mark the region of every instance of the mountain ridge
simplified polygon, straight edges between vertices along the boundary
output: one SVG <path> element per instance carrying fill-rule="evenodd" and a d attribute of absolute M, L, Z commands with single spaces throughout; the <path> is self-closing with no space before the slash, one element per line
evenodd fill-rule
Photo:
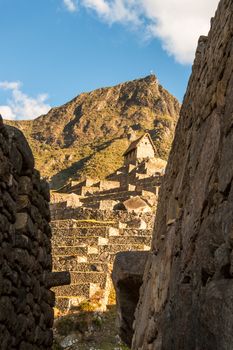
<path fill-rule="evenodd" d="M 137 79 L 109 87 L 100 88 L 90 92 L 82 93 L 60 107 L 54 107 L 48 113 L 30 121 L 6 121 L 6 123 L 18 127 L 26 136 L 33 150 L 37 166 L 43 176 L 49 179 L 52 188 L 58 187 L 65 183 L 69 178 L 76 177 L 94 176 L 102 178 L 106 176 L 117 167 L 121 166 L 123 159 L 122 155 L 129 144 L 128 137 L 130 133 L 139 136 L 145 132 L 149 132 L 158 150 L 158 157 L 166 159 L 169 151 L 178 117 L 180 106 L 179 101 L 160 85 L 154 74 L 143 78 Z"/>

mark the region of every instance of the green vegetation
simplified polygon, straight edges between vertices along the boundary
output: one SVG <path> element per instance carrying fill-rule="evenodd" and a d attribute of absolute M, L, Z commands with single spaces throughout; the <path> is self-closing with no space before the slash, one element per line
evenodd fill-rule
<path fill-rule="evenodd" d="M 61 317 L 56 320 L 54 329 L 55 339 L 53 347 L 53 350 L 59 350 L 62 348 L 60 344 L 68 335 L 73 335 L 77 342 L 77 347 L 74 345 L 71 349 L 86 350 L 94 349 L 97 350 L 112 350 L 116 349 L 123 350 L 129 350 L 127 346 L 121 343 L 116 330 L 116 306 L 110 306 L 107 311 L 103 313 L 91 311 L 81 311 Z"/>
<path fill-rule="evenodd" d="M 123 154 L 127 147 L 129 143 L 126 139 L 121 139 L 115 141 L 107 147 L 99 152 L 95 152 L 90 159 L 84 166 L 81 173 L 82 177 L 86 177 L 95 178 L 97 173 L 99 179 L 104 179 L 108 175 L 114 172 L 123 165 Z"/>

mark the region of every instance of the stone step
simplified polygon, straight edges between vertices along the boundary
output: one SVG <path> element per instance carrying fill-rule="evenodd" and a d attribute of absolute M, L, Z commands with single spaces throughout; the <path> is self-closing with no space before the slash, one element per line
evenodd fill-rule
<path fill-rule="evenodd" d="M 103 226 L 105 227 L 100 227 L 78 228 L 69 228 L 63 229 L 57 228 L 53 228 L 53 236 L 56 237 L 66 235 L 74 235 L 82 237 L 89 236 L 96 236 L 107 237 L 108 235 L 109 230 L 109 226 Z"/>
<path fill-rule="evenodd" d="M 54 258 L 57 256 L 64 256 L 71 255 L 82 256 L 88 254 L 88 247 L 85 245 L 81 246 L 81 245 L 76 246 L 70 245 L 72 246 L 61 246 L 53 247 L 52 252 L 52 254 Z"/>
<path fill-rule="evenodd" d="M 86 256 L 80 256 L 68 255 L 66 256 L 54 256 L 53 259 L 53 271 L 66 271 L 85 272 L 87 271 L 92 272 L 90 271 L 106 272 L 110 270 L 111 269 L 111 265 L 109 265 L 108 261 L 104 260 L 105 261 L 92 261 L 90 257 Z"/>
<path fill-rule="evenodd" d="M 76 208 L 69 208 L 58 210 L 56 210 L 50 214 L 52 214 L 53 221 L 58 222 L 56 221 L 70 222 L 72 227 L 72 223 L 89 220 L 94 221 L 100 222 L 105 221 L 117 221 L 122 220 L 120 221 L 131 220 L 131 222 L 134 218 L 139 217 L 138 213 L 131 213 L 119 211 L 98 210 L 94 210 L 81 207 Z M 145 213 L 141 213 L 140 218 L 146 221 L 151 221 L 151 214 Z"/>
<path fill-rule="evenodd" d="M 117 227 L 119 222 L 131 222 L 139 218 L 148 223 L 148 226 L 153 224 L 153 219 L 150 213 L 140 213 L 140 218 L 138 213 L 129 213 L 125 211 L 114 211 L 102 210 L 96 209 L 96 210 L 81 207 L 77 208 L 66 208 L 66 210 L 59 210 L 54 213 L 51 213 L 53 218 L 52 225 L 54 227 L 59 227 L 60 229 L 65 228 L 84 227 L 84 221 L 90 222 L 88 221 L 99 223 L 93 227 L 102 226 L 112 226 Z M 90 225 L 87 227 L 91 227 Z"/>
<path fill-rule="evenodd" d="M 103 195 L 99 194 L 90 196 L 91 197 L 86 197 L 82 198 L 81 203 L 82 201 L 83 205 L 86 205 L 99 202 L 100 201 L 108 200 L 112 200 L 116 198 L 121 198 L 130 197 L 130 194 L 126 193 L 119 192 L 119 193 L 116 194 L 116 193 L 107 194 Z"/>
<path fill-rule="evenodd" d="M 98 237 L 107 238 L 113 236 L 145 236 L 152 237 L 152 229 L 124 228 L 109 227 L 105 228 L 88 228 L 82 229 L 78 228 L 70 229 L 53 229 L 52 241 L 54 246 L 63 245 L 74 245 L 74 239 L 77 238 L 94 237 Z"/>
<path fill-rule="evenodd" d="M 105 262 L 102 263 L 98 262 L 91 262 L 87 263 L 77 263 L 76 268 L 78 273 L 79 272 L 90 272 L 94 271 L 101 272 L 108 272 L 112 270 L 112 265 Z"/>
<path fill-rule="evenodd" d="M 112 263 L 114 259 L 113 258 L 109 259 L 111 254 L 107 253 L 102 253 L 98 252 L 98 248 L 94 247 L 95 251 L 95 253 L 83 256 L 66 255 L 62 256 L 54 256 L 53 259 L 53 271 L 79 271 L 79 269 L 82 269 L 80 272 L 84 270 L 83 269 L 82 264 L 84 264 L 90 268 L 96 269 L 95 268 L 96 266 L 100 268 L 104 265 L 108 265 Z M 104 268 L 107 269 L 107 267 Z"/>
<path fill-rule="evenodd" d="M 90 254 L 86 257 L 88 263 L 92 262 L 94 265 L 94 263 L 105 262 L 111 264 L 113 263 L 116 255 L 116 253 L 124 251 L 148 251 L 150 250 L 150 246 L 139 244 L 140 245 L 133 244 L 129 245 L 112 245 L 109 250 L 107 246 L 106 251 L 104 251 L 94 254 Z"/>
<path fill-rule="evenodd" d="M 141 244 L 113 244 L 106 246 L 97 246 L 83 247 L 86 249 L 85 254 L 81 255 L 71 253 L 71 248 L 74 248 L 74 253 L 76 248 L 78 252 L 80 247 L 62 247 L 55 248 L 60 254 L 62 251 L 62 254 L 53 255 L 53 270 L 58 271 L 62 271 L 66 270 L 71 271 L 78 271 L 77 269 L 78 263 L 89 263 L 93 262 L 104 263 L 108 263 L 113 261 L 112 256 L 110 259 L 110 256 L 122 251 L 133 251 L 138 250 L 142 251 L 151 249 L 149 245 Z"/>
<path fill-rule="evenodd" d="M 103 288 L 105 287 L 107 278 L 107 273 L 101 272 L 78 272 L 72 271 L 70 272 L 71 278 L 71 285 L 75 284 L 76 285 L 82 284 L 85 283 L 94 283 L 99 284 L 100 287 Z"/>
<path fill-rule="evenodd" d="M 79 264 L 82 263 L 92 263 L 91 259 L 90 258 L 88 262 L 88 257 L 85 255 L 75 256 L 77 255 L 65 255 L 61 256 L 53 256 L 53 270 L 56 271 L 78 271 Z"/>
<path fill-rule="evenodd" d="M 55 307 L 62 311 L 64 311 L 66 312 L 70 310 L 75 311 L 80 304 L 81 303 L 91 298 L 90 294 L 90 285 L 89 288 L 89 293 L 88 290 L 85 294 L 81 291 L 80 295 L 76 296 L 71 296 L 67 295 L 61 296 L 56 296 L 56 300 Z M 98 286 L 95 290 L 95 292 L 97 292 L 101 290 Z M 105 311 L 105 308 L 101 308 L 100 306 L 100 311 Z"/>
<path fill-rule="evenodd" d="M 70 297 L 68 298 L 76 297 L 80 297 L 84 299 L 87 299 L 94 295 L 98 290 L 100 290 L 100 284 L 90 283 L 86 282 L 88 283 L 71 284 L 71 285 L 57 287 L 53 288 L 54 292 L 55 292 L 57 297 Z"/>
<path fill-rule="evenodd" d="M 115 257 L 116 254 L 114 253 L 100 253 L 98 254 L 91 254 L 87 256 L 87 261 L 88 263 L 92 262 L 92 264 L 98 263 L 101 262 L 105 262 L 109 264 L 113 264 Z"/>
<path fill-rule="evenodd" d="M 119 229 L 119 235 L 122 236 L 145 236 L 152 237 L 152 229 L 139 229 L 129 228 L 125 228 L 123 229 Z M 110 232 L 110 229 L 109 230 Z"/>
<path fill-rule="evenodd" d="M 150 245 L 151 243 L 151 237 L 141 236 L 113 236 L 109 238 L 109 244 L 112 245 L 126 244 L 128 245 L 135 244 L 139 244 Z"/>
<path fill-rule="evenodd" d="M 81 228 L 97 228 L 104 227 L 117 226 L 118 222 L 116 221 L 108 220 L 110 221 L 104 220 L 84 219 L 80 220 L 76 219 L 69 219 L 65 220 L 52 220 L 51 225 L 52 229 L 56 228 L 61 229 Z"/>
<path fill-rule="evenodd" d="M 124 193 L 129 191 L 128 190 L 127 186 L 122 186 L 124 187 L 120 186 L 122 187 L 117 187 L 109 189 L 101 190 L 100 190 L 93 195 L 96 196 L 102 196 L 110 194 Z"/>
<path fill-rule="evenodd" d="M 54 243 L 53 246 L 56 252 L 56 249 L 60 247 L 65 247 L 65 246 L 69 247 L 86 246 L 99 245 L 97 246 L 107 245 L 109 242 L 109 238 L 99 237 L 81 237 L 73 236 L 69 237 L 64 236 L 64 237 L 59 239 L 55 239 L 53 243 Z M 55 254 L 59 254 L 60 253 L 53 253 Z"/>
<path fill-rule="evenodd" d="M 150 248 L 151 247 L 147 245 L 142 243 L 138 244 L 129 244 L 123 243 L 125 244 L 110 244 L 107 246 L 103 246 L 98 248 L 100 254 L 105 253 L 115 253 L 123 251 L 130 251 L 145 250 L 149 250 Z"/>
<path fill-rule="evenodd" d="M 55 307 L 56 308 L 59 310 L 63 311 L 67 311 L 66 312 L 73 308 L 78 306 L 83 300 L 83 298 L 77 297 L 70 297 L 66 296 L 62 297 L 56 296 Z"/>
<path fill-rule="evenodd" d="M 82 205 L 86 207 L 86 208 L 93 209 L 99 209 L 99 203 L 101 202 L 98 202 L 94 201 L 96 202 L 90 201 L 92 202 L 89 202 Z"/>
<path fill-rule="evenodd" d="M 86 241 L 86 245 L 80 246 L 82 245 L 76 246 L 62 246 L 54 247 L 52 250 L 52 254 L 54 258 L 58 257 L 73 256 L 79 257 L 86 256 L 92 254 L 100 254 L 106 252 L 113 252 L 113 253 L 124 250 L 131 250 L 144 249 L 144 245 L 148 245 L 139 237 L 140 242 L 134 243 L 136 242 L 128 243 L 126 239 L 122 242 L 109 244 L 98 244 L 99 240 L 99 238 L 94 237 L 92 241 L 88 239 Z M 94 244 L 94 239 L 96 242 L 96 244 Z"/>
<path fill-rule="evenodd" d="M 84 198 L 80 201 L 85 205 L 88 205 L 96 203 L 101 201 L 108 200 L 116 200 L 123 201 L 133 196 L 133 197 L 139 195 L 139 197 L 142 193 L 142 191 L 140 190 L 138 191 L 127 191 L 115 192 L 104 194 L 93 194 L 92 196 Z"/>
<path fill-rule="evenodd" d="M 117 234 L 109 236 L 108 238 L 104 237 L 87 237 L 67 236 L 63 235 L 62 237 L 56 238 L 53 241 L 53 255 L 65 255 L 64 251 L 67 246 L 69 254 L 76 254 L 77 250 L 79 255 L 80 251 L 83 255 L 86 252 L 84 248 L 88 246 L 104 246 L 110 244 L 136 244 L 142 243 L 147 245 L 150 244 L 151 239 L 151 235 L 140 235 L 132 234 L 136 232 L 131 232 L 130 231 L 131 235 L 117 235 Z M 62 247 L 62 250 L 58 249 Z"/>
<path fill-rule="evenodd" d="M 131 243 L 129 244 L 125 242 L 124 243 L 112 244 L 105 245 L 73 246 L 64 246 L 54 247 L 52 250 L 52 254 L 54 258 L 59 257 L 65 257 L 74 256 L 78 257 L 87 256 L 93 254 L 101 254 L 106 252 L 111 253 L 116 253 L 120 251 L 136 250 L 140 249 L 144 249 L 145 244 L 143 243 L 145 242 L 139 243 Z"/>

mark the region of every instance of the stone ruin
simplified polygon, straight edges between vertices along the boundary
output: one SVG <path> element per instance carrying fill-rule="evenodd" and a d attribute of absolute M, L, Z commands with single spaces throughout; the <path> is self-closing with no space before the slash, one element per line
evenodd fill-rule
<path fill-rule="evenodd" d="M 192 72 L 177 128 L 175 138 L 161 189 L 151 251 L 146 264 L 138 305 L 135 315 L 136 320 L 125 328 L 128 338 L 128 343 L 132 343 L 132 350 L 230 350 L 233 346 L 233 173 L 233 11 L 233 0 L 221 0 L 215 17 L 211 22 L 211 27 L 208 37 L 200 37 Z M 123 300 L 118 289 L 119 311 L 122 319 L 130 317 L 123 309 L 128 300 Z M 115 268 L 117 272 L 124 263 L 120 258 L 116 260 Z M 120 279 L 115 281 L 116 287 L 121 290 L 123 272 Z M 132 325 L 135 330 L 132 341 Z M 128 268 L 127 280 L 131 274 Z M 130 299 L 130 295 L 124 294 L 126 298 Z M 129 260 L 126 266 L 131 266 Z M 127 289 L 127 283 L 123 287 Z M 132 316 L 134 310 L 130 310 Z"/>
<path fill-rule="evenodd" d="M 104 210 L 118 210 L 135 211 L 135 208 L 129 209 L 125 206 L 125 202 L 136 197 L 142 200 L 145 211 L 156 212 L 157 201 L 159 190 L 167 162 L 159 158 L 146 158 L 136 164 L 127 164 L 120 168 L 110 175 L 104 180 L 97 180 L 88 178 L 82 181 L 72 181 L 52 194 L 51 200 L 52 204 L 51 208 L 54 210 L 65 203 L 67 207 L 80 207 Z M 144 211 L 142 207 L 141 211 Z"/>
<path fill-rule="evenodd" d="M 0 115 L 0 243 L 1 247 L 0 253 L 0 350 L 40 350 L 51 349 L 53 340 L 52 328 L 53 324 L 53 308 L 55 300 L 54 292 L 50 291 L 50 287 L 68 283 L 70 278 L 68 273 L 52 273 L 51 238 L 49 199 L 49 190 L 46 182 L 42 181 L 39 174 L 34 168 L 34 160 L 30 149 L 22 133 L 13 127 L 4 126 Z"/>
<path fill-rule="evenodd" d="M 52 239 L 53 269 L 56 272 L 67 270 L 71 272 L 71 286 L 55 287 L 56 299 L 56 307 L 61 310 L 73 310 L 83 301 L 99 297 L 100 310 L 105 310 L 108 303 L 108 298 L 112 287 L 111 274 L 113 263 L 116 253 L 123 251 L 146 251 L 150 250 L 153 223 L 159 188 L 163 177 L 166 162 L 157 158 L 147 158 L 133 163 L 128 163 L 104 180 L 87 179 L 83 181 L 73 181 L 58 191 L 52 193 L 52 201 L 51 206 L 53 235 Z"/>
<path fill-rule="evenodd" d="M 70 271 L 71 279 L 71 284 L 67 286 L 53 288 L 56 294 L 56 306 L 59 310 L 66 311 L 73 311 L 81 302 L 98 298 L 99 308 L 100 312 L 106 310 L 110 293 L 112 288 L 111 275 L 112 267 L 116 252 L 133 250 L 147 251 L 150 249 L 153 220 L 151 213 L 130 213 L 123 211 L 104 210 L 85 208 L 69 208 L 65 207 L 56 210 L 52 210 L 52 226 L 53 234 L 52 239 L 53 271 L 57 272 L 65 270 Z"/>

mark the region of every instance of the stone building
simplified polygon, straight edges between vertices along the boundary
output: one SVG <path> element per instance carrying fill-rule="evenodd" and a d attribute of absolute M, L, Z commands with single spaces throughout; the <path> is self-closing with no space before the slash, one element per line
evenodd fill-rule
<path fill-rule="evenodd" d="M 133 164 L 135 165 L 139 163 L 144 159 L 151 159 L 156 157 L 157 153 L 157 151 L 149 133 L 147 133 L 142 136 L 136 140 L 131 143 L 128 148 L 123 155 L 124 157 L 124 165 Z"/>

